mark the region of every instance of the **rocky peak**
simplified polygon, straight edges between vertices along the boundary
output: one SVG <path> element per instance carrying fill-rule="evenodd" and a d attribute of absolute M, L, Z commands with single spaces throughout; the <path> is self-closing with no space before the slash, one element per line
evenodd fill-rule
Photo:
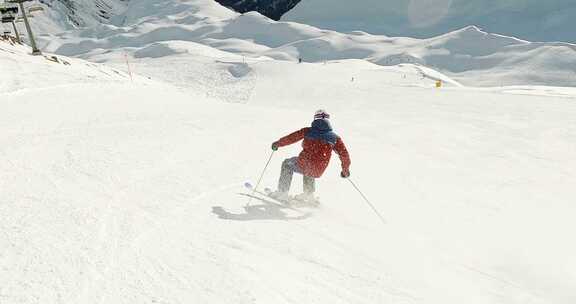
<path fill-rule="evenodd" d="M 279 20 L 286 13 L 296 6 L 301 0 L 214 0 L 222 5 L 240 13 L 244 13 L 252 11 L 256 11 L 274 20 Z"/>

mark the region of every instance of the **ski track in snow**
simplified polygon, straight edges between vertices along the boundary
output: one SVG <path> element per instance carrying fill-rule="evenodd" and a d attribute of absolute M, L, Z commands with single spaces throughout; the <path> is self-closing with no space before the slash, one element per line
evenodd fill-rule
<path fill-rule="evenodd" d="M 439 200 L 422 180 L 416 168 L 389 166 L 396 160 L 418 159 L 427 154 L 448 153 L 457 146 L 446 143 L 446 150 L 437 142 L 423 151 L 406 149 L 405 140 L 390 133 L 382 144 L 388 159 L 382 182 L 390 184 L 381 196 L 374 196 L 373 183 L 366 179 L 370 151 L 361 149 L 364 144 L 377 145 L 380 140 L 354 131 L 369 122 L 347 119 L 344 111 L 335 122 L 345 124 L 358 178 L 392 223 L 383 227 L 349 188 L 339 195 L 338 179 L 330 178 L 320 184 L 320 191 L 326 195 L 323 206 L 303 221 L 277 221 L 277 210 L 248 216 L 244 222 L 218 218 L 211 208 L 219 206 L 238 215 L 251 210 L 243 208 L 247 198 L 238 195 L 243 179 L 260 169 L 263 143 L 237 155 L 247 147 L 241 135 L 228 142 L 222 140 L 233 125 L 235 134 L 254 134 L 254 124 L 271 126 L 248 140 L 257 142 L 289 132 L 273 114 L 281 108 L 226 104 L 210 101 L 192 101 L 189 96 L 145 86 L 106 85 L 107 99 L 85 96 L 81 102 L 74 97 L 102 89 L 83 85 L 67 87 L 65 98 L 52 98 L 61 95 L 62 88 L 38 90 L 49 103 L 40 103 L 34 89 L 7 96 L 2 103 L 7 106 L 0 158 L 2 181 L 2 240 L 4 251 L 1 261 L 2 297 L 8 303 L 58 302 L 107 303 L 159 302 L 176 303 L 191 300 L 208 303 L 235 302 L 297 302 L 372 303 L 377 302 L 418 303 L 447 297 L 442 287 L 420 285 L 438 274 L 460 291 L 447 301 L 467 298 L 473 303 L 499 302 L 483 290 L 497 290 L 504 303 L 549 303 L 537 293 L 527 292 L 524 285 L 473 265 L 476 258 L 450 251 L 452 241 L 433 241 L 437 228 L 427 233 L 410 227 L 418 223 L 425 226 L 440 219 L 434 209 L 449 210 L 463 218 L 456 221 L 474 235 L 464 220 L 489 221 L 510 206 L 487 203 L 473 208 L 479 211 L 475 216 L 464 210 L 478 203 L 462 203 Z M 459 111 L 449 109 L 460 102 L 439 99 L 427 107 L 428 119 L 411 114 L 413 101 L 389 102 L 385 105 L 390 127 L 410 126 L 403 120 L 409 119 L 419 124 L 449 116 L 466 122 L 472 132 L 494 129 L 496 134 L 510 127 L 484 118 L 486 109 L 481 103 L 461 104 Z M 535 155 L 534 164 L 540 170 L 558 172 L 555 160 Z M 551 113 L 574 108 L 570 103 L 545 99 Z M 524 146 L 530 132 L 514 134 L 513 126 L 507 140 Z M 265 180 L 266 185 L 274 185 L 280 159 L 276 159 Z M 301 122 L 299 111 L 286 109 L 288 124 Z M 224 123 L 211 119 L 231 110 L 236 114 Z M 472 153 L 479 142 L 457 144 L 466 153 Z M 501 191 L 523 182 L 503 179 Z M 442 163 L 458 168 L 458 161 L 434 157 Z M 489 198 L 492 192 L 481 187 L 474 191 Z M 415 208 L 425 208 L 429 216 L 421 217 Z M 565 178 L 574 181 L 574 172 L 567 169 Z M 445 94 L 458 96 L 467 93 L 456 90 Z M 460 239 L 457 233 L 451 232 L 444 237 Z M 522 103 L 523 113 L 534 106 Z M 494 109 L 487 112 L 504 114 L 506 110 Z M 394 174 L 402 176 L 396 183 Z M 343 194 L 345 201 L 335 200 Z M 224 143 L 228 149 L 218 149 Z"/>

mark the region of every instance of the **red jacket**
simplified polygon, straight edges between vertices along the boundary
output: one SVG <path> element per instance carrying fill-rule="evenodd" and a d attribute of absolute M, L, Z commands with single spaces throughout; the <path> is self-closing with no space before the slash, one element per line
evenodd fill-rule
<path fill-rule="evenodd" d="M 298 160 L 298 164 L 304 175 L 318 178 L 322 176 L 329 163 L 333 150 L 338 154 L 341 161 L 342 171 L 348 172 L 351 162 L 349 154 L 344 143 L 340 137 L 334 133 L 328 121 L 323 119 L 313 121 L 312 127 L 304 128 L 284 137 L 277 141 L 278 147 L 286 146 L 297 142 L 304 139 L 302 144 L 303 150 L 299 155 Z"/>

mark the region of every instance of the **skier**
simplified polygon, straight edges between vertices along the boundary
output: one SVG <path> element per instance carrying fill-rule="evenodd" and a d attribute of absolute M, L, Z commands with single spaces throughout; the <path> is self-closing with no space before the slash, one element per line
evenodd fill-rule
<path fill-rule="evenodd" d="M 293 144 L 303 139 L 302 145 L 303 149 L 299 156 L 286 159 L 282 164 L 278 186 L 278 190 L 270 194 L 271 197 L 281 201 L 286 201 L 290 200 L 290 196 L 288 195 L 294 171 L 303 175 L 304 192 L 294 198 L 300 201 L 310 203 L 317 202 L 314 196 L 315 188 L 315 179 L 322 176 L 329 163 L 333 149 L 340 157 L 342 170 L 341 173 L 341 178 L 347 178 L 351 175 L 349 169 L 351 162 L 350 157 L 345 145 L 341 138 L 333 132 L 329 121 L 330 115 L 324 110 L 318 110 L 315 114 L 311 127 L 304 128 L 280 139 L 272 144 L 272 148 L 275 152 L 281 147 Z"/>

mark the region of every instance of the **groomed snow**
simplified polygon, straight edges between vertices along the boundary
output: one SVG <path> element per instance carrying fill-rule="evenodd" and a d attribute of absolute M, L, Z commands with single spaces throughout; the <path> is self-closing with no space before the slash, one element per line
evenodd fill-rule
<path fill-rule="evenodd" d="M 32 88 L 49 88 L 74 84 L 97 83 L 114 83 L 120 81 L 125 81 L 130 79 L 130 74 L 124 71 L 126 66 L 121 70 L 112 68 L 106 65 L 89 62 L 84 60 L 51 54 L 47 53 L 42 56 L 28 56 L 32 52 L 28 46 L 12 43 L 8 43 L 8 41 L 0 40 L 0 65 L 2 69 L 2 73 L 0 73 L 0 93 L 4 94 Z M 132 75 L 143 83 L 148 83 L 147 78 L 137 75 Z"/>
<path fill-rule="evenodd" d="M 569 240 L 574 229 L 576 166 L 576 93 L 574 89 L 530 86 L 483 89 L 463 88 L 443 77 L 449 86 L 434 89 L 436 73 L 411 64 L 385 68 L 359 59 L 300 64 L 263 57 L 251 58 L 188 42 L 159 42 L 131 51 L 129 58 L 135 70 L 154 77 L 135 76 L 134 81 L 118 70 L 126 66 L 123 57 L 101 53 L 113 68 L 64 57 L 70 67 L 27 55 L 28 49 L 0 43 L 1 69 L 0 86 L 0 251 L 0 298 L 3 303 L 317 303 L 573 304 L 576 299 L 576 246 Z M 383 226 L 350 185 L 340 177 L 336 157 L 324 177 L 318 181 L 318 193 L 323 203 L 321 209 L 297 212 L 254 200 L 249 208 L 242 183 L 256 180 L 270 152 L 270 143 L 283 135 L 308 125 L 316 108 L 326 108 L 332 115 L 333 124 L 348 146 L 352 157 L 352 177 L 388 220 Z M 298 154 L 298 145 L 281 149 L 273 158 L 262 185 L 274 188 L 282 159 Z M 295 177 L 294 192 L 301 190 L 301 179 Z M 171 85 L 157 80 L 174 78 Z"/>

